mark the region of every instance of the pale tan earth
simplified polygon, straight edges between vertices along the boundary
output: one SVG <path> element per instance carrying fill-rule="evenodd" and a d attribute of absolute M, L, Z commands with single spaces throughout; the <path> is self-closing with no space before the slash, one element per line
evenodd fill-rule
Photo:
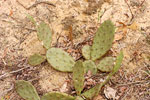
<path fill-rule="evenodd" d="M 100 24 L 109 18 L 116 26 L 116 30 L 115 39 L 113 45 L 111 49 L 112 56 L 117 56 L 122 49 L 124 54 L 124 59 L 121 68 L 117 74 L 112 78 L 112 83 L 106 84 L 117 92 L 116 96 L 112 96 L 113 99 L 124 100 L 150 100 L 150 74 L 146 74 L 146 71 L 150 70 L 150 41 L 148 42 L 150 35 L 150 4 L 149 0 L 127 0 L 134 17 L 132 21 L 132 15 L 126 2 L 126 0 L 84 0 L 17 0 L 0 0 L 0 100 L 2 97 L 9 98 L 8 100 L 22 100 L 16 93 L 14 87 L 15 80 L 22 79 L 26 80 L 31 81 L 36 88 L 40 96 L 45 93 L 51 91 L 59 91 L 68 92 L 65 87 L 70 78 L 70 73 L 65 73 L 54 70 L 49 64 L 45 62 L 45 63 L 35 67 L 28 65 L 26 59 L 31 55 L 35 53 L 45 54 L 46 51 L 42 44 L 38 39 L 36 33 L 36 28 L 30 21 L 27 17 L 27 14 L 31 15 L 36 20 L 38 24 L 42 21 L 48 23 L 52 31 L 53 35 L 53 47 L 56 43 L 56 40 L 60 35 L 65 37 L 61 37 L 58 46 L 69 52 L 75 59 L 79 56 L 68 50 L 75 50 L 70 46 L 69 35 L 69 26 L 71 26 L 73 30 L 73 40 L 74 46 L 84 41 L 88 37 L 93 36 Z M 128 28 L 126 29 L 127 33 L 121 31 L 117 31 L 120 26 L 119 22 L 129 25 L 134 23 L 135 27 Z M 105 100 L 110 99 L 102 92 L 106 89 L 105 87 L 96 99 L 93 100 Z M 19 73 L 4 75 L 8 73 L 25 67 L 28 67 Z M 36 3 L 36 1 L 40 1 L 45 2 L 39 4 L 35 6 L 30 9 L 27 9 Z M 47 1 L 55 5 L 55 7 L 46 3 Z M 98 19 L 99 13 L 101 13 L 101 17 L 99 21 Z M 65 45 L 63 41 L 68 41 Z"/>

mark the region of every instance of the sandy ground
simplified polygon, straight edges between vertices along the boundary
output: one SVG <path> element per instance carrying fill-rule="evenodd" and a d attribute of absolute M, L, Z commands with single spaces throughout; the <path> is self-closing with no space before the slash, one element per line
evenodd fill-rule
<path fill-rule="evenodd" d="M 146 74 L 150 69 L 150 17 L 150 4 L 149 0 L 82 0 L 17 0 L 0 0 L 0 92 L 0 100 L 2 97 L 9 98 L 8 100 L 21 100 L 15 92 L 14 88 L 14 84 L 15 80 L 23 79 L 26 80 L 31 81 L 38 91 L 39 95 L 41 95 L 49 91 L 58 91 L 70 93 L 70 89 L 62 89 L 67 85 L 70 78 L 70 73 L 65 73 L 59 72 L 55 70 L 46 62 L 38 66 L 34 67 L 30 66 L 27 62 L 27 58 L 31 55 L 35 53 L 45 54 L 46 50 L 43 48 L 42 44 L 38 39 L 36 33 L 36 29 L 27 17 L 27 15 L 33 16 L 37 23 L 44 21 L 48 23 L 53 33 L 53 46 L 56 46 L 62 48 L 68 52 L 76 59 L 80 58 L 80 53 L 75 53 L 76 49 L 80 50 L 84 41 L 94 35 L 97 29 L 104 20 L 110 19 L 116 26 L 116 31 L 115 38 L 112 49 L 110 50 L 112 56 L 117 56 L 121 49 L 124 54 L 124 59 L 121 68 L 117 74 L 113 77 L 111 81 L 103 90 L 101 94 L 94 100 L 107 100 L 111 98 L 119 100 L 150 100 L 150 74 Z M 69 36 L 70 28 L 68 27 L 72 27 L 73 41 L 74 45 L 80 47 L 72 48 Z M 60 37 L 59 41 L 56 41 L 58 37 Z M 111 94 L 111 92 L 115 93 L 115 96 Z M 54 5 L 50 5 L 51 2 Z M 38 4 L 37 2 L 42 2 Z"/>

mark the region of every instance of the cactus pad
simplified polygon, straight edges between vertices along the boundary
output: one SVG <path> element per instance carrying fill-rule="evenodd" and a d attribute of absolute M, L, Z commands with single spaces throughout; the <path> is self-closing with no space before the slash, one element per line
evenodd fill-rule
<path fill-rule="evenodd" d="M 82 95 L 83 96 L 87 99 L 90 99 L 91 100 L 95 95 L 96 97 L 101 89 L 102 85 L 103 84 L 97 84 L 97 85 L 90 89 L 84 92 Z"/>
<path fill-rule="evenodd" d="M 121 65 L 123 58 L 123 53 L 122 51 L 118 57 L 117 55 L 116 63 L 111 73 L 110 72 L 106 79 L 102 84 L 103 85 L 105 85 L 111 78 L 119 69 Z"/>
<path fill-rule="evenodd" d="M 54 68 L 57 70 L 65 72 L 72 72 L 72 67 L 74 66 L 75 62 L 73 58 L 66 52 L 59 48 L 50 48 L 47 52 L 46 56 L 48 61 L 52 66 Z"/>
<path fill-rule="evenodd" d="M 75 100 L 75 97 L 69 95 L 64 93 L 56 92 L 48 92 L 50 93 L 46 93 L 43 97 L 42 95 L 41 100 Z"/>
<path fill-rule="evenodd" d="M 29 82 L 22 80 L 20 80 L 16 82 L 16 90 L 19 95 L 26 100 L 40 100 L 40 98 L 37 93 L 33 85 Z"/>
<path fill-rule="evenodd" d="M 37 23 L 36 22 L 32 16 L 27 14 L 27 18 L 36 26 Z"/>
<path fill-rule="evenodd" d="M 28 60 L 28 63 L 33 66 L 39 65 L 40 64 L 46 60 L 46 57 L 44 56 L 42 56 L 38 54 L 33 54 L 35 55 L 30 56 Z"/>
<path fill-rule="evenodd" d="M 111 48 L 113 40 L 114 40 L 114 34 L 115 30 L 114 26 L 110 20 L 106 20 L 108 21 L 103 22 L 97 32 L 94 38 L 93 43 L 91 50 L 91 59 L 94 60 L 99 59 L 101 57 Z"/>
<path fill-rule="evenodd" d="M 123 60 L 123 55 L 124 57 L 122 50 L 119 55 L 118 55 L 116 59 L 116 63 L 113 69 L 113 72 L 111 73 L 115 74 L 119 69 Z"/>
<path fill-rule="evenodd" d="M 89 60 L 90 59 L 91 47 L 89 45 L 85 45 L 82 49 L 82 55 L 83 55 L 85 59 Z"/>
<path fill-rule="evenodd" d="M 94 76 L 97 72 L 97 68 L 94 62 L 90 60 L 86 60 L 88 61 L 84 61 L 83 64 L 85 68 L 85 72 L 88 72 L 90 70 Z"/>
<path fill-rule="evenodd" d="M 37 31 L 37 35 L 40 41 L 41 40 L 42 41 L 45 48 L 48 49 L 51 47 L 52 34 L 50 30 L 49 25 L 43 22 L 41 22 L 39 26 L 38 24 Z"/>
<path fill-rule="evenodd" d="M 101 60 L 99 64 L 97 66 L 98 69 L 103 72 L 111 72 L 113 69 L 114 64 L 115 60 L 113 57 L 105 57 L 105 58 Z"/>
<path fill-rule="evenodd" d="M 81 91 L 82 91 L 84 86 L 84 82 L 85 78 L 84 77 L 85 71 L 82 61 L 77 61 L 74 66 L 73 69 L 73 82 L 77 95 L 80 95 Z"/>

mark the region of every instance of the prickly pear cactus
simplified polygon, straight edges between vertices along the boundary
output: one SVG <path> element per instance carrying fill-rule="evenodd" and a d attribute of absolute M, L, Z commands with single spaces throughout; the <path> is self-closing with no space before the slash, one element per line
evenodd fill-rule
<path fill-rule="evenodd" d="M 75 100 L 84 100 L 82 97 L 78 96 L 77 96 Z"/>
<path fill-rule="evenodd" d="M 59 48 L 51 48 L 49 49 L 48 50 L 46 56 L 48 61 L 52 66 L 54 68 L 57 70 L 64 72 L 72 72 L 72 67 L 74 66 L 75 62 L 73 58 L 66 52 Z"/>
<path fill-rule="evenodd" d="M 16 90 L 17 92 L 23 99 L 28 100 L 40 100 L 40 98 L 37 93 L 36 90 L 33 85 L 29 82 L 22 80 L 20 80 L 16 82 Z"/>
<path fill-rule="evenodd" d="M 32 16 L 27 14 L 27 18 L 36 26 L 37 23 L 36 22 Z"/>
<path fill-rule="evenodd" d="M 85 72 L 88 72 L 90 70 L 94 76 L 97 72 L 97 68 L 95 64 L 92 60 L 86 60 L 88 61 L 84 61 L 83 64 L 85 68 Z"/>
<path fill-rule="evenodd" d="M 103 58 L 97 66 L 98 69 L 103 72 L 111 72 L 113 69 L 114 64 L 115 60 L 113 57 L 107 57 Z"/>
<path fill-rule="evenodd" d="M 119 55 L 118 57 L 117 55 L 116 63 L 111 73 L 109 73 L 106 79 L 102 84 L 103 85 L 105 85 L 111 78 L 119 69 L 121 65 L 123 58 L 123 52 L 121 51 Z"/>
<path fill-rule="evenodd" d="M 80 95 L 83 96 L 87 99 L 86 100 L 88 99 L 89 100 L 89 99 L 92 100 L 93 97 L 98 95 L 99 91 L 101 90 L 102 84 L 97 84 L 97 85 L 90 89 L 86 91 L 82 94 Z"/>
<path fill-rule="evenodd" d="M 75 97 L 69 95 L 64 93 L 56 92 L 48 92 L 50 93 L 46 93 L 43 97 L 42 95 L 41 100 L 75 100 Z"/>
<path fill-rule="evenodd" d="M 101 57 L 111 48 L 113 40 L 114 40 L 114 36 L 115 28 L 111 21 L 110 20 L 106 20 L 108 21 L 103 22 L 97 32 L 94 38 L 93 43 L 91 50 L 91 59 L 94 60 L 99 59 Z"/>
<path fill-rule="evenodd" d="M 83 55 L 85 59 L 89 60 L 90 59 L 91 47 L 89 45 L 85 45 L 82 49 L 82 55 Z"/>
<path fill-rule="evenodd" d="M 47 24 L 43 22 L 41 22 L 39 26 L 38 24 L 37 30 L 37 34 L 38 38 L 42 41 L 45 48 L 48 49 L 51 47 L 52 34 L 48 24 Z"/>
<path fill-rule="evenodd" d="M 85 78 L 84 77 L 85 71 L 82 61 L 77 61 L 74 66 L 73 69 L 73 82 L 77 95 L 80 95 L 81 91 L 82 91 L 84 86 L 84 82 Z"/>
<path fill-rule="evenodd" d="M 113 69 L 112 73 L 115 74 L 119 69 L 123 60 L 123 55 L 124 57 L 122 50 L 118 56 L 117 55 L 116 63 Z"/>
<path fill-rule="evenodd" d="M 46 57 L 44 56 L 42 56 L 38 54 L 33 54 L 35 55 L 30 56 L 28 60 L 28 63 L 33 66 L 39 65 L 40 64 L 46 60 Z"/>

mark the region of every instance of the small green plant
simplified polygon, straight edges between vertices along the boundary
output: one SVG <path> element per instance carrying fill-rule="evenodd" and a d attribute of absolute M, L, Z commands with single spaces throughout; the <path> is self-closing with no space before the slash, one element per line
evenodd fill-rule
<path fill-rule="evenodd" d="M 77 61 L 73 68 L 73 82 L 77 95 L 80 96 L 82 89 L 83 91 L 84 85 L 84 80 L 85 80 L 84 76 L 85 72 L 84 67 L 82 61 Z"/>
<path fill-rule="evenodd" d="M 48 24 L 44 23 L 45 22 L 41 22 L 40 25 L 37 26 L 37 35 L 40 41 L 41 40 L 42 41 L 45 48 L 48 49 L 51 47 L 52 34 Z"/>
<path fill-rule="evenodd" d="M 82 49 L 82 54 L 85 59 L 89 60 L 90 58 L 91 51 L 91 47 L 89 45 L 85 45 Z"/>
<path fill-rule="evenodd" d="M 33 85 L 29 82 L 22 80 L 20 80 L 16 82 L 16 90 L 19 95 L 26 100 L 40 100 L 40 96 L 39 98 L 37 91 L 36 93 L 36 90 Z"/>
<path fill-rule="evenodd" d="M 46 60 L 46 57 L 44 56 L 42 56 L 38 54 L 33 54 L 35 55 L 30 56 L 28 60 L 29 64 L 33 66 L 39 65 L 40 64 Z"/>
<path fill-rule="evenodd" d="M 41 100 L 85 100 L 82 98 L 86 98 L 86 100 L 91 100 L 94 96 L 98 95 L 98 94 L 101 89 L 109 80 L 119 69 L 121 65 L 121 63 L 123 59 L 123 53 L 122 51 L 118 57 L 117 55 L 116 61 L 114 57 L 103 57 L 111 47 L 114 38 L 115 28 L 111 21 L 107 20 L 108 21 L 103 22 L 100 27 L 96 33 L 92 46 L 87 45 L 82 48 L 82 55 L 84 56 L 85 60 L 86 61 L 82 61 L 80 60 L 75 62 L 73 58 L 66 52 L 59 48 L 55 48 L 51 47 L 51 34 L 50 29 L 47 24 L 43 22 L 39 25 L 36 24 L 37 30 L 37 35 L 39 38 L 39 40 L 43 41 L 44 46 L 47 50 L 46 57 L 44 56 L 39 55 L 35 54 L 30 57 L 29 60 L 29 64 L 34 65 L 34 66 L 40 64 L 46 60 L 46 58 L 49 64 L 55 69 L 59 71 L 66 72 L 73 72 L 73 84 L 75 88 L 77 96 L 75 97 L 69 95 L 64 93 L 56 92 L 50 92 L 41 97 Z M 17 81 L 16 84 L 16 89 L 19 95 L 25 99 L 28 100 L 40 100 L 38 95 L 31 83 L 24 81 Z M 102 72 L 109 72 L 109 73 L 105 81 L 101 83 L 99 83 L 92 88 L 86 91 L 83 91 L 85 78 L 84 79 L 85 74 L 89 71 L 91 71 L 93 75 L 97 74 L 98 70 Z M 35 23 L 34 19 L 31 17 L 29 17 L 33 23 Z M 99 62 L 98 64 L 95 62 Z"/>
<path fill-rule="evenodd" d="M 97 85 L 90 89 L 82 93 L 81 93 L 83 90 L 84 86 L 84 82 L 85 78 L 84 79 L 85 70 L 83 64 L 83 62 L 81 61 L 77 61 L 73 68 L 73 80 L 74 86 L 76 90 L 76 92 L 78 96 L 76 96 L 74 97 L 65 93 L 57 92 L 51 92 L 44 94 L 41 98 L 41 99 L 40 98 L 37 93 L 36 90 L 33 85 L 29 82 L 22 80 L 16 81 L 16 90 L 19 95 L 26 100 L 79 100 L 84 100 L 85 97 L 86 99 L 87 100 L 91 100 L 94 96 L 98 95 L 98 94 L 101 89 L 101 87 L 103 87 L 110 79 L 119 69 L 121 65 L 121 63 L 123 59 L 123 53 L 121 52 L 119 56 L 117 58 L 116 63 L 114 67 L 112 72 L 109 73 L 105 81 L 101 83 L 98 83 Z"/>
<path fill-rule="evenodd" d="M 103 58 L 97 66 L 98 69 L 103 72 L 111 72 L 113 68 L 112 66 L 114 65 L 115 59 L 112 57 L 106 57 L 104 58 Z"/>
<path fill-rule="evenodd" d="M 85 66 L 85 71 L 86 73 L 90 70 L 94 76 L 97 72 L 97 67 L 95 63 L 91 60 L 87 60 L 83 62 L 84 68 Z"/>
<path fill-rule="evenodd" d="M 52 48 L 48 49 L 48 50 L 46 54 L 47 60 L 53 67 L 54 68 L 60 71 L 67 72 L 72 72 L 72 69 L 75 63 L 74 59 L 66 52 L 59 48 Z"/>
<path fill-rule="evenodd" d="M 96 97 L 101 89 L 101 87 L 103 87 L 110 79 L 119 69 L 121 65 L 121 63 L 123 59 L 123 53 L 122 51 L 118 57 L 117 57 L 115 66 L 114 67 L 110 73 L 108 75 L 105 81 L 101 83 L 99 83 L 92 88 L 86 91 L 85 91 L 81 94 L 82 89 L 83 91 L 83 85 L 80 84 L 84 84 L 84 80 L 83 82 L 85 72 L 84 72 L 82 68 L 86 68 L 82 66 L 84 65 L 83 64 L 82 61 L 77 61 L 74 67 L 72 68 L 74 68 L 73 73 L 73 77 L 74 87 L 78 87 L 74 89 L 76 89 L 76 92 L 80 98 L 82 98 L 81 100 L 83 99 L 82 97 L 86 98 L 86 100 L 91 100 L 95 95 Z"/>
<path fill-rule="evenodd" d="M 16 90 L 17 92 L 23 99 L 28 100 L 75 100 L 75 98 L 74 97 L 64 93 L 57 92 L 53 92 L 47 93 L 40 98 L 38 94 L 37 93 L 36 89 L 34 87 L 30 82 L 22 80 L 18 80 L 20 81 L 16 81 Z"/>

